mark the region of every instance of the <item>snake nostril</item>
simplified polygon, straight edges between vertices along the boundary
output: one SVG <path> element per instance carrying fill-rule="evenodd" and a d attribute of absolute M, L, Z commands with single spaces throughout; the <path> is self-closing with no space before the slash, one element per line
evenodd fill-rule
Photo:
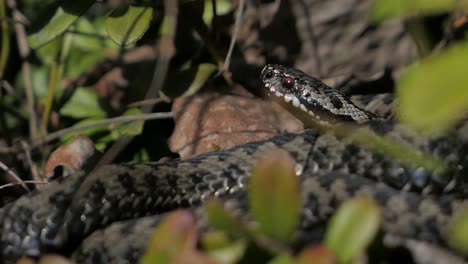
<path fill-rule="evenodd" d="M 287 76 L 283 78 L 281 83 L 282 83 L 283 86 L 288 89 L 292 89 L 294 86 L 295 82 L 294 78 Z"/>
<path fill-rule="evenodd" d="M 268 70 L 268 71 L 265 72 L 264 77 L 267 79 L 269 79 L 273 77 L 273 72 Z"/>

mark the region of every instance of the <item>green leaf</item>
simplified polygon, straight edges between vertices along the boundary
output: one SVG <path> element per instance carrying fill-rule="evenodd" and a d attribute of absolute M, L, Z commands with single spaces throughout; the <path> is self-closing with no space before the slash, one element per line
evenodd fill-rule
<path fill-rule="evenodd" d="M 221 264 L 225 264 L 238 263 L 240 259 L 244 256 L 247 247 L 247 243 L 246 240 L 239 240 L 228 244 L 222 247 L 219 247 L 215 249 L 213 248 L 209 250 L 207 250 L 208 255 L 212 257 L 217 263 Z"/>
<path fill-rule="evenodd" d="M 106 115 L 105 111 L 101 108 L 98 101 L 98 97 L 95 93 L 90 90 L 86 88 L 77 88 L 71 99 L 60 109 L 60 114 L 78 119 L 97 117 L 105 117 Z"/>
<path fill-rule="evenodd" d="M 464 111 L 468 110 L 468 75 L 465 70 L 468 69 L 468 44 L 465 43 L 448 48 L 441 52 L 428 57 L 411 66 L 404 75 L 398 82 L 399 118 L 413 128 L 424 133 L 434 133 L 447 128 L 464 115 Z"/>
<path fill-rule="evenodd" d="M 28 42 L 31 48 L 35 49 L 51 41 L 58 36 L 64 32 L 96 1 L 94 0 L 82 0 L 78 1 L 62 1 L 55 13 L 44 27 L 43 27 L 37 32 L 33 34 L 28 37 Z"/>
<path fill-rule="evenodd" d="M 106 28 L 111 39 L 121 46 L 127 46 L 134 43 L 143 36 L 150 24 L 153 14 L 153 9 L 148 6 L 135 6 L 132 5 L 128 6 L 121 6 L 113 10 L 107 18 L 106 21 Z"/>
<path fill-rule="evenodd" d="M 326 247 L 322 245 L 313 245 L 307 247 L 301 251 L 301 252 L 297 258 L 297 263 L 300 264 L 333 264 L 337 263 L 337 261 L 335 255 Z"/>
<path fill-rule="evenodd" d="M 167 87 L 163 92 L 165 96 L 172 98 L 183 96 L 189 96 L 193 95 L 201 89 L 205 84 L 209 78 L 217 69 L 216 65 L 208 63 L 203 63 L 170 75 L 166 84 L 165 87 Z"/>
<path fill-rule="evenodd" d="M 139 135 L 143 131 L 144 121 L 142 120 L 135 120 L 137 121 L 127 122 L 119 122 L 113 125 L 113 127 L 110 127 L 111 135 L 114 140 L 118 139 L 119 138 L 124 135 L 133 136 Z M 141 111 L 137 108 L 131 108 L 126 111 L 122 116 L 129 116 L 141 114 Z"/>
<path fill-rule="evenodd" d="M 201 89 L 211 75 L 215 72 L 217 68 L 216 65 L 208 63 L 203 63 L 198 65 L 195 68 L 195 75 L 192 82 L 185 93 L 184 92 L 183 96 L 191 96 L 193 95 Z"/>
<path fill-rule="evenodd" d="M 381 221 L 381 215 L 379 207 L 372 199 L 362 197 L 358 197 L 347 201 L 341 205 L 330 221 L 325 236 L 325 243 L 329 249 L 333 251 L 340 263 L 349 263 L 356 258 L 363 254 L 376 235 Z"/>
<path fill-rule="evenodd" d="M 375 0 L 371 9 L 371 16 L 373 19 L 378 21 L 392 17 L 397 17 L 413 15 L 429 15 L 438 14 L 451 11 L 458 7 L 462 9 L 468 7 L 468 1 L 466 0 L 452 1 L 454 0 L 413 0 L 409 1 L 405 0 Z"/>
<path fill-rule="evenodd" d="M 83 135 L 92 136 L 95 134 L 108 131 L 108 126 L 106 125 L 103 125 L 99 126 L 94 126 L 83 130 L 79 130 L 72 132 L 68 133 L 62 137 L 61 136 L 61 141 L 64 142 L 68 142 L 68 141 L 73 139 L 78 135 Z M 75 123 L 72 128 L 77 128 L 83 126 L 102 120 L 101 118 L 88 118 L 90 119 L 85 119 Z M 97 142 L 96 144 L 96 148 L 101 151 L 105 149 L 105 146 L 99 146 Z"/>
<path fill-rule="evenodd" d="M 248 236 L 248 230 L 244 227 L 240 221 L 233 216 L 230 212 L 226 211 L 221 203 L 216 200 L 210 199 L 204 206 L 204 211 L 207 218 L 208 223 L 212 226 L 218 230 L 222 231 L 231 238 L 234 239 L 244 238 L 244 237 Z"/>
<path fill-rule="evenodd" d="M 217 1 L 216 2 L 217 12 L 217 16 L 221 16 L 227 14 L 232 8 L 232 1 L 228 0 L 219 0 Z M 211 25 L 212 20 L 213 18 L 213 7 L 212 5 L 213 1 L 211 0 L 205 0 L 204 10 L 203 15 L 203 19 L 206 25 Z"/>
<path fill-rule="evenodd" d="M 286 254 L 282 254 L 278 256 L 277 256 L 267 263 L 270 264 L 297 264 L 297 261 L 296 261 L 290 256 Z"/>
<path fill-rule="evenodd" d="M 165 217 L 154 231 L 150 239 L 149 245 L 145 252 L 145 253 L 140 262 L 142 264 L 154 264 L 173 263 L 177 258 L 181 254 L 185 251 L 190 250 L 195 246 L 197 230 L 196 227 L 195 220 L 189 211 L 180 210 L 179 211 L 175 211 L 169 214 Z"/>
<path fill-rule="evenodd" d="M 250 207 L 253 217 L 258 223 L 260 232 L 278 241 L 286 243 L 289 242 L 298 222 L 299 215 L 300 199 L 299 183 L 295 173 L 296 163 L 289 153 L 279 149 L 271 151 L 266 158 L 258 162 L 253 171 L 250 181 L 249 197 Z"/>
<path fill-rule="evenodd" d="M 454 215 L 449 224 L 447 228 L 447 242 L 449 246 L 465 256 L 468 256 L 468 206 L 464 206 Z"/>

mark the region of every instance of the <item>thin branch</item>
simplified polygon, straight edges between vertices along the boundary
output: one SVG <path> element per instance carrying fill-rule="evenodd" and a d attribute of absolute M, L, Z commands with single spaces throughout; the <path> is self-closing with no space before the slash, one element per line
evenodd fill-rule
<path fill-rule="evenodd" d="M 147 105 L 151 105 L 152 106 L 161 102 L 162 102 L 166 101 L 161 98 L 151 98 L 153 99 L 148 99 L 134 102 L 127 105 L 126 107 L 129 108 L 135 107 L 139 107 Z"/>
<path fill-rule="evenodd" d="M 30 149 L 31 149 L 26 141 L 22 140 L 21 139 L 20 143 L 23 150 L 25 154 L 26 160 L 29 165 L 33 179 L 37 181 L 41 181 L 43 180 L 41 176 L 40 175 L 37 165 L 33 161 L 30 153 Z"/>
<path fill-rule="evenodd" d="M 4 19 L 0 21 L 1 25 L 1 38 L 0 63 L 0 80 L 2 80 L 8 59 L 10 48 L 9 26 L 9 24 L 7 20 Z M 6 17 L 6 15 L 5 0 L 0 0 L 0 16 L 2 17 Z"/>
<path fill-rule="evenodd" d="M 8 187 L 12 187 L 17 185 L 34 184 L 36 185 L 41 184 L 45 184 L 49 183 L 45 181 L 27 180 L 26 181 L 16 182 L 5 184 L 0 186 L 0 190 Z"/>
<path fill-rule="evenodd" d="M 164 3 L 164 15 L 163 22 L 161 26 L 161 36 L 159 42 L 158 48 L 159 50 L 158 54 L 160 55 L 157 60 L 153 77 L 150 87 L 144 98 L 146 100 L 156 98 L 164 83 L 165 79 L 168 69 L 169 63 L 175 51 L 174 41 L 176 32 L 177 22 L 177 16 L 178 10 L 177 1 L 165 0 Z M 147 113 L 151 111 L 152 107 L 147 105 L 142 107 L 142 112 Z"/>
<path fill-rule="evenodd" d="M 6 94 L 14 94 L 15 92 L 14 88 L 13 88 L 9 82 L 5 80 L 1 80 L 0 83 L 1 87 L 8 93 Z"/>
<path fill-rule="evenodd" d="M 26 191 L 30 191 L 30 189 L 23 183 L 24 181 L 15 173 L 10 169 L 7 165 L 0 161 L 0 168 L 2 169 L 14 178 L 17 182 L 16 184 L 21 184 L 21 185 Z"/>
<path fill-rule="evenodd" d="M 27 43 L 26 31 L 23 24 L 15 23 L 15 28 L 18 45 L 20 56 L 23 62 L 22 65 L 23 75 L 26 92 L 26 96 L 29 115 L 29 123 L 30 139 L 32 140 L 36 139 L 38 134 L 37 129 L 37 121 L 35 109 L 34 96 L 32 85 L 31 67 L 27 59 L 30 53 L 30 49 Z M 12 11 L 12 16 L 14 20 L 22 21 L 23 17 L 24 17 L 18 9 L 17 9 L 15 0 L 7 0 L 8 5 Z"/>
<path fill-rule="evenodd" d="M 122 116 L 101 120 L 95 122 L 80 126 L 67 128 L 51 133 L 44 137 L 38 138 L 32 143 L 31 148 L 34 148 L 38 146 L 60 138 L 69 133 L 74 132 L 80 131 L 99 126 L 109 125 L 114 123 L 123 122 L 130 122 L 142 120 L 148 120 L 168 118 L 172 117 L 172 112 L 164 112 L 162 113 L 156 113 L 144 114 L 128 116 Z"/>
<path fill-rule="evenodd" d="M 0 154 L 16 154 L 18 153 L 18 149 L 15 147 L 0 147 Z"/>
<path fill-rule="evenodd" d="M 242 20 L 244 10 L 245 0 L 240 0 L 238 8 L 236 14 L 235 22 L 231 40 L 230 44 L 224 63 L 224 67 L 223 71 L 229 71 L 229 67 L 232 55 L 232 54 L 236 41 L 240 28 Z"/>

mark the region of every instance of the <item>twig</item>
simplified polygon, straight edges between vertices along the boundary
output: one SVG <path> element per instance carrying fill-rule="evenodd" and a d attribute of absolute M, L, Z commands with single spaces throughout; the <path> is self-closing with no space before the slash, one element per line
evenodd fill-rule
<path fill-rule="evenodd" d="M 240 0 L 238 8 L 236 14 L 235 22 L 231 40 L 229 48 L 227 53 L 226 56 L 223 67 L 222 71 L 229 71 L 229 67 L 232 55 L 233 50 L 236 42 L 237 36 L 239 32 L 242 20 L 244 9 L 245 2 L 244 0 Z"/>
<path fill-rule="evenodd" d="M 21 185 L 30 184 L 36 184 L 34 185 L 41 184 L 46 184 L 49 182 L 43 181 L 29 180 L 25 180 L 27 181 L 16 182 L 5 184 L 0 186 L 0 190 L 5 188 L 10 187 L 21 184 Z"/>
<path fill-rule="evenodd" d="M 9 94 L 14 94 L 15 92 L 14 88 L 13 88 L 9 82 L 5 80 L 1 80 L 0 83 L 2 88 Z"/>
<path fill-rule="evenodd" d="M 26 191 L 30 191 L 30 189 L 29 189 L 21 178 L 9 168 L 8 167 L 7 165 L 0 161 L 0 168 L 2 169 L 14 178 L 17 182 L 14 184 L 21 184 L 21 185 Z M 1 190 L 1 185 L 0 188 Z"/>
<path fill-rule="evenodd" d="M 144 98 L 146 100 L 156 98 L 164 82 L 168 68 L 169 63 L 172 57 L 175 52 L 174 42 L 177 23 L 177 16 L 178 10 L 177 1 L 165 0 L 164 3 L 164 14 L 163 22 L 161 26 L 162 30 L 160 39 L 158 47 L 159 51 L 158 54 L 160 55 L 158 58 L 150 87 Z M 152 107 L 147 105 L 142 107 L 142 112 L 147 113 L 151 111 Z"/>
<path fill-rule="evenodd" d="M 93 127 L 107 125 L 120 122 L 129 122 L 143 120 L 147 120 L 169 118 L 173 117 L 171 112 L 164 112 L 162 113 L 156 113 L 144 114 L 128 116 L 122 116 L 101 120 L 95 122 L 80 126 L 67 128 L 51 133 L 44 137 L 38 138 L 32 143 L 31 148 L 34 148 L 38 146 L 57 139 L 60 138 L 69 133 L 74 132 L 85 130 Z"/>
<path fill-rule="evenodd" d="M 18 153 L 18 149 L 15 147 L 0 147 L 0 154 L 14 154 Z"/>
<path fill-rule="evenodd" d="M 31 149 L 25 140 L 21 140 L 20 143 L 23 150 L 25 154 L 26 160 L 30 167 L 31 173 L 33 177 L 33 179 L 37 181 L 41 181 L 43 180 L 36 165 L 33 161 L 31 157 L 30 150 Z"/>
<path fill-rule="evenodd" d="M 4 19 L 0 21 L 1 25 L 1 30 L 2 30 L 1 34 L 2 38 L 1 42 L 0 59 L 0 80 L 2 80 L 5 69 L 8 59 L 10 47 L 9 26 L 9 24 L 7 20 Z M 6 0 L 0 0 L 0 17 L 6 17 L 5 3 L 4 1 Z"/>
<path fill-rule="evenodd" d="M 37 121 L 35 109 L 34 97 L 31 78 L 31 67 L 27 59 L 30 53 L 30 49 L 27 43 L 26 31 L 23 24 L 19 23 L 15 23 L 15 28 L 18 45 L 20 56 L 23 61 L 22 66 L 25 89 L 26 89 L 26 96 L 29 115 L 29 124 L 30 138 L 32 141 L 36 138 L 38 134 L 37 129 Z M 8 5 L 12 11 L 12 16 L 14 20 L 22 21 L 23 16 L 16 6 L 16 2 L 13 0 L 7 0 Z"/>
<path fill-rule="evenodd" d="M 131 103 L 126 106 L 127 108 L 138 107 L 144 106 L 146 105 L 150 105 L 152 106 L 158 103 L 166 101 L 161 98 L 151 98 L 153 99 L 148 99 L 135 102 Z"/>

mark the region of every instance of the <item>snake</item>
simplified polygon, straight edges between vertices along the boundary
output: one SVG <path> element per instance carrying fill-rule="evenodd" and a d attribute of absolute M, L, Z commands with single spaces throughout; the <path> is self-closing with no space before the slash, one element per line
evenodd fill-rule
<path fill-rule="evenodd" d="M 382 208 L 382 231 L 386 234 L 429 242 L 446 248 L 445 228 L 455 213 L 468 206 L 461 176 L 466 174 L 468 163 L 467 142 L 461 129 L 454 129 L 451 135 L 423 138 L 396 123 L 390 123 L 357 106 L 344 94 L 296 69 L 278 65 L 266 65 L 260 75 L 263 87 L 271 96 L 314 118 L 318 123 L 347 122 L 370 127 L 381 133 L 441 160 L 447 169 L 443 172 L 437 172 L 388 155 L 344 137 L 315 128 L 309 128 L 300 133 L 290 133 L 217 151 L 165 162 L 153 162 L 138 164 L 113 164 L 103 166 L 87 174 L 83 172 L 53 181 L 41 190 L 28 193 L 0 209 L 0 258 L 3 263 L 13 263 L 22 256 L 38 257 L 47 253 L 57 253 L 69 256 L 78 263 L 135 263 L 141 258 L 151 231 L 169 211 L 187 207 L 204 224 L 201 204 L 215 196 L 225 207 L 248 219 L 247 192 L 251 170 L 259 159 L 279 148 L 289 153 L 300 168 L 301 203 L 300 218 L 293 244 L 301 245 L 317 240 L 326 222 L 341 203 L 356 195 L 365 195 L 374 199 Z"/>

